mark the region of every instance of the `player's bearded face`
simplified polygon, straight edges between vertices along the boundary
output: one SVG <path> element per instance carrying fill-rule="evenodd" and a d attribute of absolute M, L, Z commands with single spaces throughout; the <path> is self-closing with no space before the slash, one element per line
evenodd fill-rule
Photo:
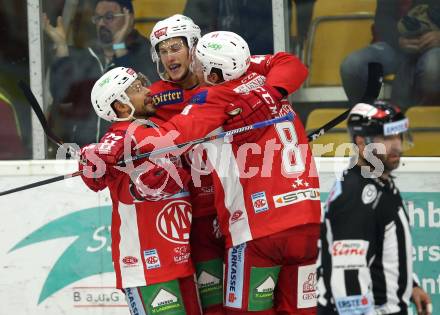
<path fill-rule="evenodd" d="M 134 118 L 146 118 L 152 116 L 156 111 L 151 95 L 151 91 L 146 87 L 145 83 L 140 80 L 135 80 L 126 91 L 126 92 L 129 97 L 131 102 L 135 109 L 134 114 Z"/>
<path fill-rule="evenodd" d="M 184 40 L 180 36 L 175 38 L 171 38 L 160 43 L 159 44 L 158 51 L 160 58 L 162 64 L 171 80 L 177 82 L 182 81 L 188 76 L 189 72 L 189 67 L 190 61 L 189 54 L 189 50 Z"/>
<path fill-rule="evenodd" d="M 375 153 L 376 157 L 380 159 L 384 166 L 384 170 L 390 172 L 397 168 L 399 165 L 403 149 L 402 148 L 402 139 L 401 135 L 395 135 L 393 136 L 389 136 L 385 137 L 381 136 L 374 138 L 374 142 L 385 147 L 385 153 L 381 154 Z"/>

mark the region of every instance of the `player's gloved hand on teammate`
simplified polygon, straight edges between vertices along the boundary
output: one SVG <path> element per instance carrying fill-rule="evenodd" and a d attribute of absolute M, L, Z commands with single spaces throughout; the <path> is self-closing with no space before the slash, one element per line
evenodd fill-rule
<path fill-rule="evenodd" d="M 187 171 L 182 166 L 180 158 L 176 157 L 169 158 L 161 158 L 150 165 L 147 170 L 138 175 L 135 180 L 135 197 L 140 200 L 145 200 L 154 201 L 161 200 L 179 193 L 182 189 L 186 189 L 191 177 Z"/>
<path fill-rule="evenodd" d="M 118 130 L 114 132 L 108 132 L 101 138 L 100 142 L 96 145 L 94 153 L 102 159 L 106 165 L 111 166 L 117 165 L 118 161 L 123 160 L 124 154 L 124 141 L 125 133 Z"/>
<path fill-rule="evenodd" d="M 80 157 L 79 170 L 83 171 L 82 178 L 87 186 L 94 191 L 98 191 L 103 189 L 107 186 L 105 182 L 107 178 L 114 175 L 113 173 L 118 171 L 113 167 L 123 158 L 124 152 L 124 133 L 120 131 L 113 132 L 109 132 L 105 134 L 99 143 L 87 145 L 82 148 L 80 152 Z"/>
<path fill-rule="evenodd" d="M 245 126 L 250 125 L 277 117 L 282 105 L 281 100 L 285 97 L 278 89 L 268 85 L 264 85 L 244 94 L 237 94 L 237 100 L 227 106 L 225 112 L 231 117 L 223 126 L 225 131 L 231 130 Z M 239 134 L 233 136 L 233 143 L 238 144 L 249 143 L 256 142 L 264 132 L 264 128 L 261 128 Z"/>
<path fill-rule="evenodd" d="M 106 172 L 106 165 L 95 153 L 96 148 L 96 144 L 90 144 L 82 147 L 80 152 L 79 171 L 82 171 L 81 177 L 85 184 L 92 190 L 96 192 L 102 190 L 107 187 L 105 174 Z"/>

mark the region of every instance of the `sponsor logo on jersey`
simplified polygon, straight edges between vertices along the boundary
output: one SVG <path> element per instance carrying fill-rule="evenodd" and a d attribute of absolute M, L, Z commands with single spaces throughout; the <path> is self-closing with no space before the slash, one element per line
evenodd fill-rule
<path fill-rule="evenodd" d="M 167 34 L 167 28 L 169 27 L 165 27 L 163 28 L 162 28 L 154 32 L 154 36 L 158 39 L 160 39 L 161 36 L 166 36 Z"/>
<path fill-rule="evenodd" d="M 169 90 L 162 92 L 159 93 L 152 96 L 153 102 L 155 106 L 160 106 L 172 104 L 175 104 L 183 102 L 184 98 L 183 94 L 183 90 L 179 89 L 175 89 L 177 90 Z"/>
<path fill-rule="evenodd" d="M 298 303 L 297 301 L 298 308 L 304 308 L 315 307 L 317 302 L 317 295 L 316 293 L 317 281 L 316 264 L 301 266 L 298 269 L 298 290 L 297 295 Z"/>
<path fill-rule="evenodd" d="M 376 199 L 377 195 L 377 189 L 375 185 L 373 184 L 367 184 L 364 188 L 362 192 L 362 200 L 364 204 L 368 204 L 373 202 Z"/>
<path fill-rule="evenodd" d="M 130 310 L 132 311 L 133 315 L 138 315 L 139 313 L 139 309 L 138 311 L 137 306 L 135 298 L 133 293 L 133 289 L 129 288 L 125 288 L 124 290 L 125 292 L 126 298 L 128 301 L 129 306 L 130 304 Z"/>
<path fill-rule="evenodd" d="M 169 306 L 174 304 L 178 304 L 178 297 L 164 289 L 160 289 L 160 290 L 156 296 L 153 300 L 151 304 L 154 310 L 155 309 L 165 306 Z"/>
<path fill-rule="evenodd" d="M 123 264 L 127 265 L 131 266 L 129 265 L 134 265 L 138 263 L 138 259 L 135 257 L 131 256 L 127 256 L 122 259 Z"/>
<path fill-rule="evenodd" d="M 202 288 L 217 286 L 221 284 L 220 281 L 221 279 L 203 270 L 200 274 L 197 280 L 199 288 L 200 289 L 204 289 Z"/>
<path fill-rule="evenodd" d="M 206 103 L 207 95 L 208 95 L 208 91 L 206 90 L 204 91 L 203 91 L 194 95 L 189 101 L 188 104 L 202 104 Z"/>
<path fill-rule="evenodd" d="M 192 219 L 191 206 L 187 201 L 179 200 L 168 203 L 160 212 L 157 217 L 156 224 L 157 229 L 160 235 L 169 241 L 174 243 L 181 244 L 188 244 L 189 240 L 191 221 Z"/>
<path fill-rule="evenodd" d="M 244 253 L 246 244 L 240 244 L 240 245 L 230 248 L 228 254 L 228 270 L 226 288 L 226 298 L 227 296 L 226 306 L 236 308 L 241 308 L 242 306 L 243 284 L 244 270 Z"/>
<path fill-rule="evenodd" d="M 308 273 L 307 278 L 303 283 L 303 293 L 302 298 L 305 300 L 316 299 L 316 290 L 317 280 L 317 276 L 316 272 L 312 272 Z"/>
<path fill-rule="evenodd" d="M 173 251 L 174 251 L 175 255 L 174 255 L 173 259 L 176 264 L 180 264 L 188 262 L 190 255 L 189 249 L 188 246 L 178 246 L 180 247 L 175 247 Z"/>
<path fill-rule="evenodd" d="M 371 312 L 373 307 L 372 302 L 367 296 L 363 295 L 357 295 L 353 296 L 349 296 L 342 298 L 335 298 L 335 302 L 338 313 L 342 315 L 357 314 L 366 314 Z"/>
<path fill-rule="evenodd" d="M 147 269 L 156 269 L 161 267 L 159 256 L 156 249 L 152 249 L 148 250 L 145 250 L 144 253 L 144 258 L 146 265 Z"/>
<path fill-rule="evenodd" d="M 235 293 L 230 293 L 229 292 L 227 301 L 230 303 L 236 302 L 234 301 L 237 299 Z"/>
<path fill-rule="evenodd" d="M 212 185 L 208 185 L 210 186 L 204 186 L 199 189 L 204 193 L 214 193 L 214 186 Z"/>
<path fill-rule="evenodd" d="M 230 223 L 233 224 L 242 219 L 243 213 L 244 212 L 240 210 L 236 210 L 235 213 L 234 211 L 230 218 Z"/>
<path fill-rule="evenodd" d="M 201 262 L 197 264 L 197 281 L 198 289 L 202 303 L 205 308 L 211 305 L 219 304 L 223 303 L 223 259 L 220 258 Z"/>
<path fill-rule="evenodd" d="M 345 240 L 341 241 L 337 241 L 333 242 L 332 251 L 332 256 L 341 256 L 360 255 L 364 255 L 366 254 L 367 246 L 365 246 L 367 242 L 366 241 L 358 240 Z"/>
<path fill-rule="evenodd" d="M 333 259 L 333 268 L 356 268 L 365 267 L 367 263 L 366 257 L 368 249 L 369 243 L 368 241 L 360 240 L 339 240 L 333 242 L 331 252 Z"/>
<path fill-rule="evenodd" d="M 267 200 L 265 192 L 259 192 L 251 195 L 252 202 L 255 213 L 258 213 L 266 211 L 269 209 Z"/>
<path fill-rule="evenodd" d="M 274 279 L 270 276 L 262 282 L 256 289 L 257 292 L 256 297 L 263 298 L 268 296 L 268 295 L 272 296 L 275 287 L 275 283 Z"/>
<path fill-rule="evenodd" d="M 275 202 L 275 207 L 277 208 L 293 204 L 307 200 L 320 200 L 320 194 L 318 189 L 314 188 L 308 188 L 310 189 L 298 190 L 279 195 L 273 196 L 274 204 Z"/>

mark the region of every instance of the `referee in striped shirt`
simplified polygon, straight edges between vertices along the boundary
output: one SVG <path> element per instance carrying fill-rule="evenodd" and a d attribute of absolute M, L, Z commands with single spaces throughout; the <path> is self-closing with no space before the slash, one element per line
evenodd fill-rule
<path fill-rule="evenodd" d="M 345 314 L 407 314 L 411 298 L 416 305 L 418 314 L 432 314 L 432 306 L 430 298 L 418 285 L 413 274 L 412 257 L 412 244 L 408 217 L 399 192 L 390 173 L 398 167 L 402 151 L 409 144 L 408 121 L 399 109 L 384 102 L 377 101 L 373 105 L 361 103 L 352 108 L 348 118 L 348 127 L 352 139 L 359 151 L 355 165 L 344 172 L 342 178 L 336 181 L 329 195 L 326 206 L 324 220 L 321 227 L 320 252 L 318 263 L 318 315 Z"/>

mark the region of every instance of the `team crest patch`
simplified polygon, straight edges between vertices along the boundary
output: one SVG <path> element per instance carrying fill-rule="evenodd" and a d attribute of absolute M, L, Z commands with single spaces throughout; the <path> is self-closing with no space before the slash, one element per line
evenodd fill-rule
<path fill-rule="evenodd" d="M 161 262 L 160 264 L 159 256 L 156 249 L 152 249 L 148 250 L 145 250 L 144 253 L 144 259 L 148 270 L 152 269 L 156 269 L 161 267 Z"/>
<path fill-rule="evenodd" d="M 251 195 L 252 201 L 253 206 L 255 213 L 258 213 L 266 211 L 269 209 L 267 200 L 265 192 L 259 192 Z"/>
<path fill-rule="evenodd" d="M 364 204 L 369 204 L 373 202 L 376 199 L 377 195 L 377 190 L 374 184 L 369 184 L 365 186 L 362 192 L 362 200 Z"/>

